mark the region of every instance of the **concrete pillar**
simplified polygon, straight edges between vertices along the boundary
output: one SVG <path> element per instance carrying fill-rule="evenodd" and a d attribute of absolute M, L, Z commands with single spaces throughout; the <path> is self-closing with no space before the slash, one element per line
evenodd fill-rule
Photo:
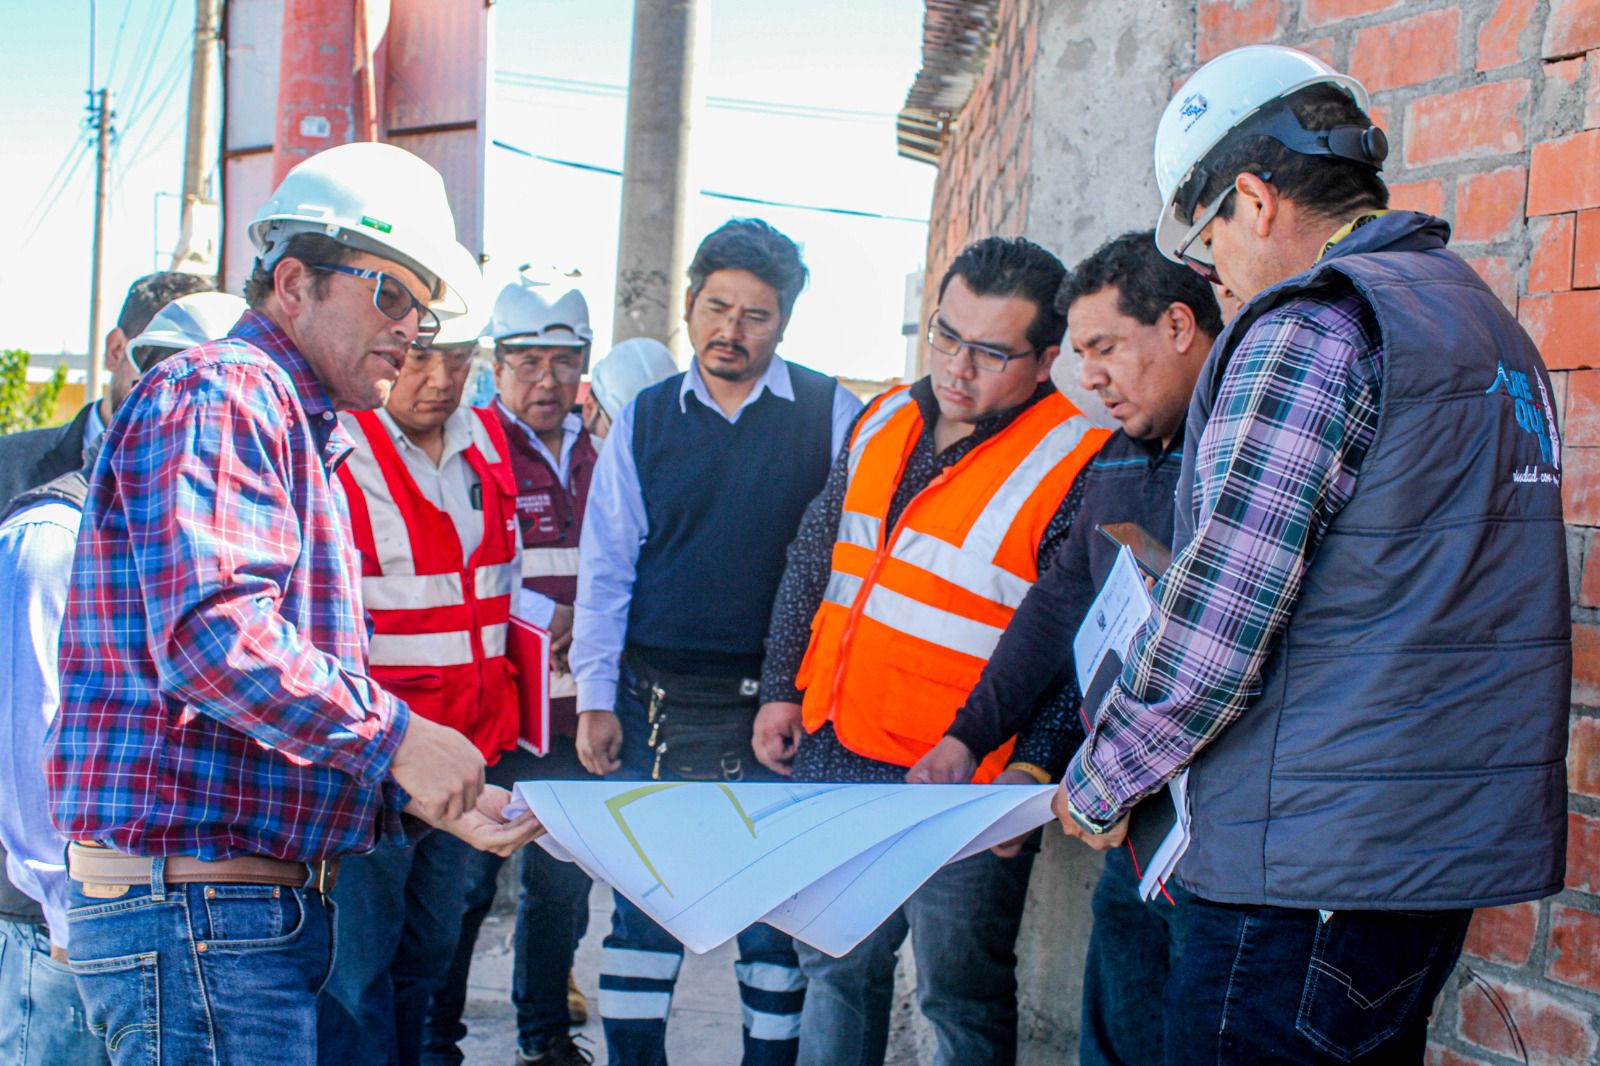
<path fill-rule="evenodd" d="M 682 362 L 687 344 L 681 335 L 682 296 L 686 283 L 685 215 L 689 195 L 689 162 L 694 65 L 701 5 L 710 0 L 635 0 L 612 343 L 647 336 L 665 342 Z"/>

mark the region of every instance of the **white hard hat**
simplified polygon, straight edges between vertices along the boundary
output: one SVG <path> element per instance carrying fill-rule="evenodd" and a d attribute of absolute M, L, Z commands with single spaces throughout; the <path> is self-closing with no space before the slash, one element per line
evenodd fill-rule
<path fill-rule="evenodd" d="M 593 337 L 587 303 L 581 292 L 574 288 L 555 296 L 553 286 L 520 277 L 502 289 L 496 301 L 486 335 L 496 341 L 514 337 L 528 345 L 583 347 L 591 343 Z"/>
<path fill-rule="evenodd" d="M 620 343 L 595 365 L 591 373 L 591 390 L 602 408 L 614 418 L 644 389 L 673 375 L 678 368 L 668 348 L 662 342 L 649 338 L 634 338 Z"/>
<path fill-rule="evenodd" d="M 483 328 L 483 316 L 479 314 L 462 314 L 464 315 L 441 316 L 441 323 L 439 332 L 429 345 L 432 347 L 474 344 L 482 340 Z"/>
<path fill-rule="evenodd" d="M 216 291 L 192 293 L 169 302 L 151 320 L 143 331 L 127 343 L 127 353 L 141 370 L 148 367 L 147 359 L 156 354 L 155 349 L 184 350 L 226 336 L 248 310 L 246 302 L 238 296 Z"/>
<path fill-rule="evenodd" d="M 421 158 L 397 146 L 373 141 L 338 145 L 311 156 L 290 170 L 247 229 L 263 267 L 274 267 L 290 237 L 300 233 L 319 233 L 357 249 L 398 263 L 414 271 L 430 288 L 430 306 L 438 313 L 466 314 L 481 287 L 481 271 L 474 256 L 457 241 L 453 215 L 440 174 Z"/>
<path fill-rule="evenodd" d="M 1177 251 L 1192 224 L 1184 208 L 1179 206 L 1179 195 L 1204 159 L 1228 134 L 1271 103 L 1313 84 L 1330 84 L 1343 88 L 1364 112 L 1369 108 L 1369 95 L 1359 81 L 1337 71 L 1313 55 L 1277 45 L 1253 45 L 1237 48 L 1212 59 L 1193 74 L 1170 100 L 1158 124 L 1154 152 L 1156 179 L 1164 203 L 1156 228 L 1156 245 L 1169 259 L 1178 259 Z M 1195 258 L 1205 258 L 1197 247 Z"/>

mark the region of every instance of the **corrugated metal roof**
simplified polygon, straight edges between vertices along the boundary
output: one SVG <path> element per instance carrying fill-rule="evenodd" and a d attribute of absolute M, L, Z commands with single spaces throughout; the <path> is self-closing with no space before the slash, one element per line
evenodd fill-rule
<path fill-rule="evenodd" d="M 996 33 L 998 0 L 927 0 L 923 28 L 923 65 L 912 86 L 896 123 L 899 155 L 936 165 L 950 119 L 964 107 L 983 68 Z"/>

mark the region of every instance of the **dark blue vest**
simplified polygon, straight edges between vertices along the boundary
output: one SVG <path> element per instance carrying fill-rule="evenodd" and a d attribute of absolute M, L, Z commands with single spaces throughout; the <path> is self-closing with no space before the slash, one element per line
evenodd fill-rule
<path fill-rule="evenodd" d="M 638 561 L 627 630 L 628 646 L 657 670 L 719 676 L 758 676 L 772 606 L 785 564 L 786 554 L 807 504 L 822 490 L 831 465 L 832 419 L 835 379 L 788 362 L 795 400 L 780 399 L 767 390 L 732 423 L 692 396 L 680 407 L 681 373 L 640 393 L 634 408 L 633 450 L 648 521 L 648 533 Z"/>
<path fill-rule="evenodd" d="M 1255 320 L 1323 286 L 1358 293 L 1376 313 L 1385 351 L 1379 422 L 1350 501 L 1336 516 L 1310 564 L 1286 631 L 1266 661 L 1257 698 L 1192 764 L 1193 844 L 1176 871 L 1181 881 L 1207 900 L 1332 909 L 1490 907 L 1548 895 L 1562 887 L 1565 849 L 1565 767 L 1571 668 L 1568 586 L 1560 487 L 1560 450 L 1548 376 L 1532 341 L 1469 266 L 1445 248 L 1448 224 L 1427 216 L 1398 211 L 1356 230 L 1310 270 L 1259 294 L 1217 339 L 1191 403 L 1177 511 L 1177 545 L 1189 543 L 1199 522 L 1195 456 L 1232 351 Z"/>

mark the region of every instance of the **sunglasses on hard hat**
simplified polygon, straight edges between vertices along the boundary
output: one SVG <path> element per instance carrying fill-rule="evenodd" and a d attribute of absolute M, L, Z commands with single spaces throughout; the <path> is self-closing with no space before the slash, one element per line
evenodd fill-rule
<path fill-rule="evenodd" d="M 439 332 L 441 324 L 436 314 L 426 305 L 416 299 L 401 280 L 384 272 L 357 268 L 336 264 L 309 264 L 315 270 L 340 274 L 362 280 L 374 281 L 373 300 L 374 307 L 391 320 L 402 321 L 414 308 L 417 313 L 418 331 L 412 344 L 427 347 Z"/>

